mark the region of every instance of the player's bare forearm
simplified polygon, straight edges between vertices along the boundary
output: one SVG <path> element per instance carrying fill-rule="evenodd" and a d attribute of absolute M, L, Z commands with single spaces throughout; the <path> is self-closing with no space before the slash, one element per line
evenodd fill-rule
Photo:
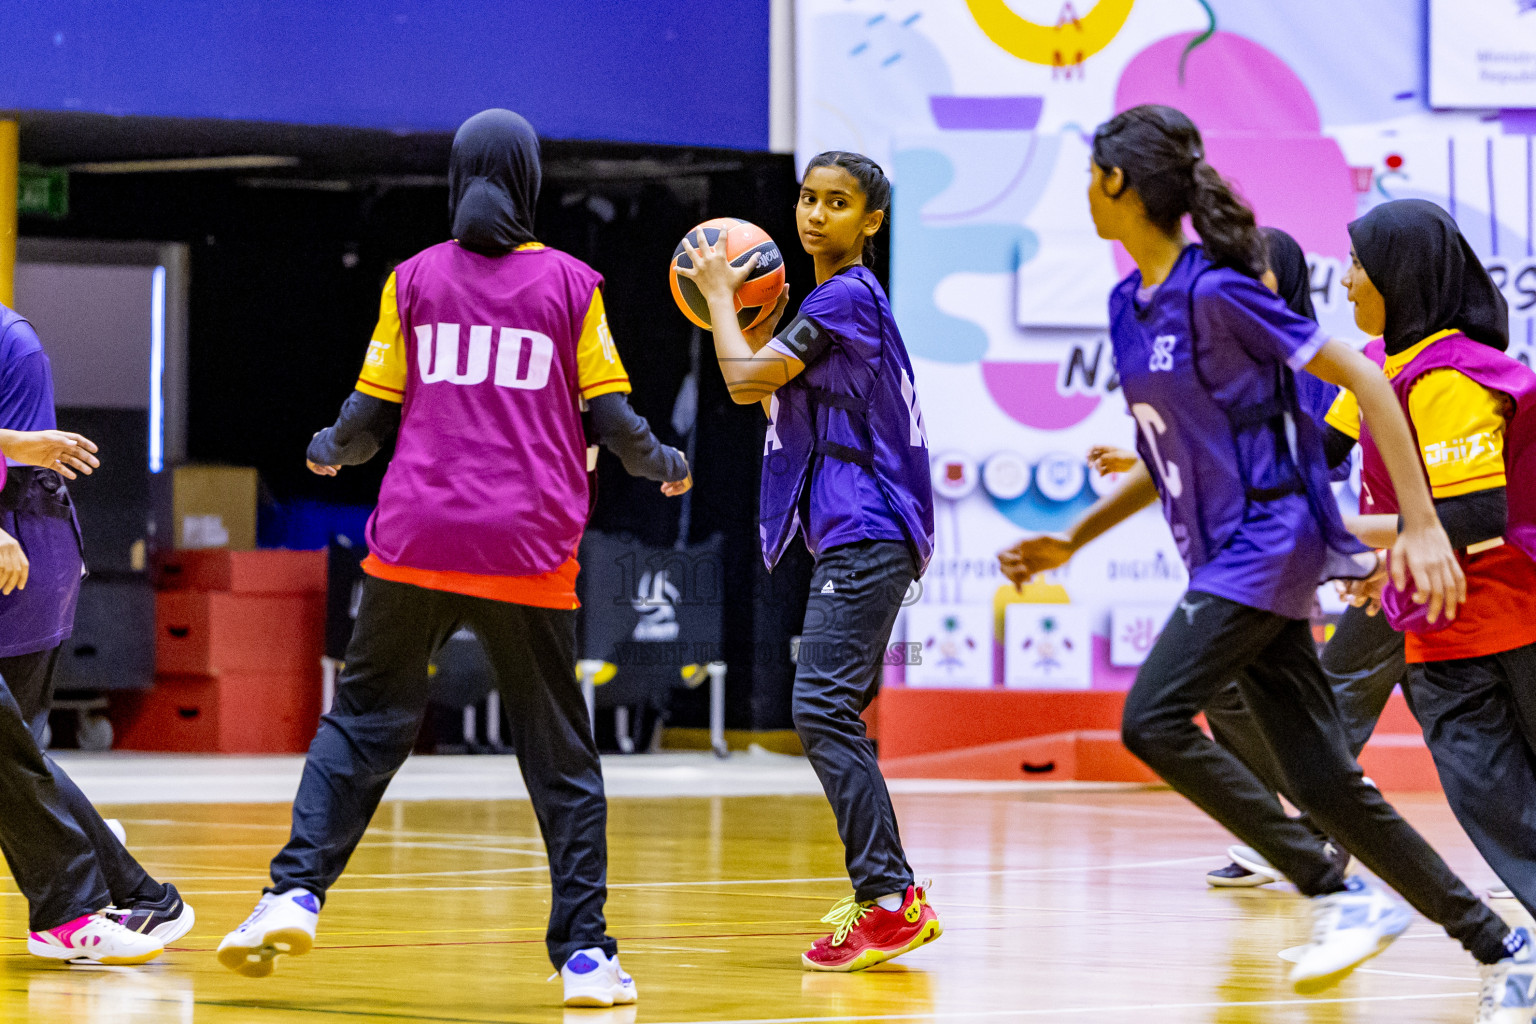
<path fill-rule="evenodd" d="M 1354 536 L 1367 545 L 1377 549 L 1390 548 L 1395 544 L 1398 534 L 1398 517 L 1390 514 L 1375 514 L 1345 517 L 1345 525 Z"/>
<path fill-rule="evenodd" d="M 1438 522 L 1428 485 L 1407 421 L 1389 383 L 1379 366 L 1347 345 L 1330 339 L 1305 368 L 1315 376 L 1353 392 L 1390 476 L 1407 528 L 1421 528 Z"/>
<path fill-rule="evenodd" d="M 1145 464 L 1139 462 L 1126 472 L 1125 478 L 1116 489 L 1092 505 L 1066 533 L 1074 550 L 1080 548 L 1157 500 L 1157 491 Z"/>
<path fill-rule="evenodd" d="M 732 297 L 728 295 L 713 295 L 709 300 L 715 351 L 728 391 L 735 403 L 744 405 L 765 400 L 803 367 L 790 365 L 799 362 L 765 345 L 755 352 L 739 325 Z"/>

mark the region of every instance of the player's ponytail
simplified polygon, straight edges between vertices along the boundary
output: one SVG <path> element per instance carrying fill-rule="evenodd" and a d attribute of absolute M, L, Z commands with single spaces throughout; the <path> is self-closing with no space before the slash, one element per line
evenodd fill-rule
<path fill-rule="evenodd" d="M 1164 232 L 1174 232 L 1183 217 L 1189 215 L 1211 262 L 1258 278 L 1265 268 L 1264 249 L 1252 210 L 1222 176 L 1204 158 L 1204 146 L 1199 131 L 1186 115 L 1171 107 L 1150 104 L 1130 108 L 1098 127 L 1093 138 L 1093 160 L 1104 173 L 1119 167 L 1124 176 L 1124 187 L 1136 190 L 1151 222 Z"/>
<path fill-rule="evenodd" d="M 879 165 L 868 157 L 858 153 L 843 151 L 825 151 L 813 157 L 807 165 L 806 174 L 817 167 L 838 167 L 855 179 L 864 195 L 867 212 L 881 211 L 888 213 L 891 200 L 891 183 Z M 873 255 L 873 238 L 865 238 L 863 244 L 863 260 L 868 266 Z"/>

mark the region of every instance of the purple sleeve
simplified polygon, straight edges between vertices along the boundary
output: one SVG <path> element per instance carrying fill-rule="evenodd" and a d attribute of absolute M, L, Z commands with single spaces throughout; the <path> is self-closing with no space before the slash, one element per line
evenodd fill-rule
<path fill-rule="evenodd" d="M 9 337 L 0 340 L 0 428 L 28 431 L 51 429 L 55 426 L 51 371 L 48 360 L 31 327 L 23 321 L 12 325 Z"/>
<path fill-rule="evenodd" d="M 1253 359 L 1284 362 L 1294 370 L 1302 370 L 1329 339 L 1317 323 L 1292 311 L 1283 300 L 1257 280 L 1233 272 L 1203 277 L 1194 294 L 1195 329 L 1203 336 L 1225 335 L 1234 336 Z"/>
<path fill-rule="evenodd" d="M 853 296 L 848 282 L 834 277 L 812 291 L 802 303 L 793 322 L 769 343 L 770 348 L 809 364 L 839 340 L 853 335 L 856 322 Z"/>

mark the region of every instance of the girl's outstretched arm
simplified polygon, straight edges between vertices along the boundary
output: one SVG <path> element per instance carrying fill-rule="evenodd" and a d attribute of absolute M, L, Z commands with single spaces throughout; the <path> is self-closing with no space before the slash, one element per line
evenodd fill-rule
<path fill-rule="evenodd" d="M 1038 573 L 1063 566 L 1080 548 L 1156 500 L 1157 492 L 1146 466 L 1138 461 L 1128 472 L 1118 488 L 1095 503 L 1063 534 L 1042 534 L 1027 538 L 999 554 L 1003 574 L 1019 588 Z"/>
<path fill-rule="evenodd" d="M 1353 392 L 1391 478 L 1405 526 L 1393 543 L 1390 564 L 1391 579 L 1398 590 L 1406 589 L 1410 575 L 1415 588 L 1414 601 L 1427 605 L 1428 622 L 1435 623 L 1443 610 L 1448 621 L 1455 618 L 1457 606 L 1466 599 L 1466 581 L 1435 509 L 1426 476 L 1406 419 L 1394 393 L 1380 367 L 1344 343 L 1330 339 L 1305 368 L 1316 376 Z"/>

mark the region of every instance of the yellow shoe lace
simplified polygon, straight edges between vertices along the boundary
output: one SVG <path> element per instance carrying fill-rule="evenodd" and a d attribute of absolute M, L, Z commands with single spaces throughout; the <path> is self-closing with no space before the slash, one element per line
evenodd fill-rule
<path fill-rule="evenodd" d="M 862 918 L 873 910 L 874 901 L 860 903 L 853 894 L 841 900 L 821 919 L 823 923 L 832 925 L 834 929 L 832 940 L 832 946 L 840 946 Z"/>

